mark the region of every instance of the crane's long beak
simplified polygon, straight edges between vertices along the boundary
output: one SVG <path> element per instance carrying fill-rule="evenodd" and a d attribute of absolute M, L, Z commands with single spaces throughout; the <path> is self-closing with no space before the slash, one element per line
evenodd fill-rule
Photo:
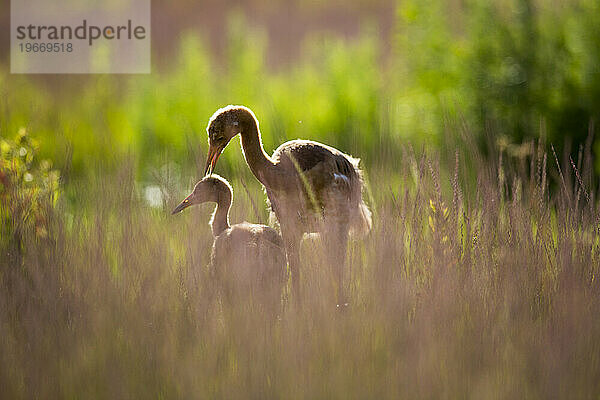
<path fill-rule="evenodd" d="M 192 204 L 190 200 L 191 195 L 190 195 L 178 205 L 175 208 L 172 212 L 172 215 L 176 214 L 180 212 L 191 205 Z"/>
<path fill-rule="evenodd" d="M 224 148 L 224 147 L 210 145 L 209 148 L 205 169 L 204 174 L 205 172 L 205 176 L 208 175 L 212 174 L 214 168 L 216 164 L 218 159 Z"/>

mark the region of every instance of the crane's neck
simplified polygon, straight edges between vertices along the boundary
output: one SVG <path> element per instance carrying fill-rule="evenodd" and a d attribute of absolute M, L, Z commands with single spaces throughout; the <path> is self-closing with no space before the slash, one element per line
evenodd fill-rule
<path fill-rule="evenodd" d="M 253 116 L 248 114 L 241 124 L 241 144 L 243 153 L 246 161 L 253 174 L 264 186 L 269 187 L 273 177 L 275 164 L 270 157 L 265 151 L 263 147 L 260 135 L 260 131 L 256 120 Z"/>
<path fill-rule="evenodd" d="M 211 219 L 211 223 L 212 233 L 214 237 L 218 236 L 226 230 L 230 228 L 229 219 L 229 211 L 231 207 L 231 196 L 219 196 L 216 202 L 217 204 L 216 208 Z"/>

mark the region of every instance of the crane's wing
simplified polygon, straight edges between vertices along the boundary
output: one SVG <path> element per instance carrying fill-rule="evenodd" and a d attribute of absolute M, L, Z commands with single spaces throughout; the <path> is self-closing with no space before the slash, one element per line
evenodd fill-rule
<path fill-rule="evenodd" d="M 359 177 L 358 170 L 358 160 L 351 157 L 331 147 L 316 142 L 304 140 L 296 140 L 285 143 L 274 152 L 274 157 L 276 161 L 287 166 L 288 171 L 296 173 L 300 171 L 306 178 L 311 187 L 316 193 L 320 193 L 324 188 L 334 188 L 346 192 L 350 197 L 353 184 L 358 181 Z"/>

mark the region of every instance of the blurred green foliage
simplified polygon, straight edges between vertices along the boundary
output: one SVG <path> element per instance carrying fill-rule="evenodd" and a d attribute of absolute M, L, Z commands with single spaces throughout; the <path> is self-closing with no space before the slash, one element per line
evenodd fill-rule
<path fill-rule="evenodd" d="M 265 62 L 266 36 L 258 31 L 248 31 L 241 15 L 234 15 L 230 20 L 226 65 L 222 65 L 212 58 L 204 43 L 194 34 L 184 34 L 177 55 L 168 71 L 155 71 L 151 75 L 122 77 L 112 75 L 90 76 L 80 87 L 61 87 L 66 93 L 48 85 L 38 85 L 21 76 L 1 74 L 2 87 L 0 132 L 7 132 L 19 126 L 28 126 L 43 137 L 43 152 L 77 177 L 96 170 L 100 164 L 104 170 L 114 168 L 124 156 L 133 155 L 138 163 L 143 179 L 149 169 L 160 166 L 167 158 L 186 166 L 201 163 L 205 156 L 206 137 L 205 128 L 209 118 L 218 108 L 228 104 L 243 104 L 252 108 L 260 120 L 265 147 L 271 152 L 284 140 L 301 137 L 321 140 L 363 155 L 376 154 L 381 142 L 379 126 L 382 114 L 383 84 L 377 60 L 380 54 L 374 32 L 367 32 L 357 43 L 347 44 L 341 40 L 318 36 L 308 41 L 303 61 L 283 71 L 270 71 Z M 231 150 L 224 155 L 225 160 L 242 156 Z"/>
<path fill-rule="evenodd" d="M 266 63 L 268 47 L 266 32 L 249 28 L 241 15 L 231 15 L 223 61 L 194 33 L 184 34 L 170 66 L 145 77 L 116 75 L 32 77 L 10 74 L 0 66 L 0 265 L 20 268 L 0 268 L 0 385 L 8 398 L 181 397 L 234 398 L 401 398 L 406 395 L 424 398 L 540 398 L 557 397 L 588 398 L 599 392 L 599 256 L 597 197 L 585 169 L 556 171 L 552 159 L 526 139 L 542 134 L 557 146 L 567 137 L 583 142 L 590 119 L 597 118 L 600 108 L 600 16 L 597 1 L 453 0 L 403 0 L 399 3 L 392 55 L 386 53 L 377 29 L 367 25 L 357 40 L 344 41 L 325 34 L 310 35 L 296 64 L 275 70 Z M 209 207 L 199 207 L 185 216 L 171 217 L 167 211 L 181 200 L 180 182 L 202 173 L 207 142 L 204 130 L 211 113 L 229 103 L 246 104 L 258 115 L 267 152 L 289 139 L 308 138 L 325 142 L 364 159 L 371 187 L 369 201 L 377 221 L 369 238 L 351 243 L 348 281 L 353 305 L 343 314 L 333 315 L 332 280 L 317 241 L 303 242 L 305 310 L 291 308 L 273 322 L 243 303 L 228 308 L 218 304 L 203 269 L 210 257 Z M 233 144 L 223 155 L 218 170 L 231 181 L 235 192 L 232 221 L 265 221 L 264 196 Z M 462 132 L 482 141 L 495 134 L 497 147 L 486 161 L 470 143 L 453 153 Z M 449 148 L 457 161 L 448 163 L 436 149 L 425 149 L 434 157 L 421 157 L 404 143 L 411 141 Z M 67 198 L 77 199 L 59 210 L 53 222 L 60 176 L 45 158 L 55 159 Z M 501 156 L 531 159 L 532 172 L 515 168 Z M 163 209 L 144 208 L 143 194 L 154 192 Z M 562 185 L 551 195 L 553 177 Z"/>
<path fill-rule="evenodd" d="M 196 33 L 183 34 L 176 57 L 148 76 L 97 75 L 79 79 L 71 76 L 54 77 L 51 83 L 0 71 L 0 136 L 26 126 L 41 137 L 43 155 L 54 159 L 67 177 L 112 170 L 130 155 L 138 164 L 138 179 L 147 179 L 148 171 L 174 160 L 184 169 L 203 164 L 206 148 L 205 126 L 213 111 L 227 104 L 245 104 L 254 110 L 260 120 L 266 151 L 271 151 L 283 141 L 296 138 L 309 138 L 328 143 L 364 159 L 367 165 L 388 165 L 402 155 L 400 147 L 407 141 L 453 147 L 458 141 L 447 133 L 461 131 L 447 127 L 457 123 L 482 144 L 493 134 L 517 144 L 542 134 L 559 149 L 568 137 L 578 144 L 586 139 L 590 122 L 600 114 L 600 4 L 591 0 L 571 0 L 559 3 L 542 0 L 464 1 L 410 0 L 399 2 L 392 54 L 387 54 L 376 27 L 366 25 L 358 38 L 346 41 L 325 33 L 314 33 L 306 39 L 299 59 L 292 65 L 275 69 L 267 65 L 268 35 L 258 27 L 250 28 L 241 14 L 231 14 L 222 60 L 215 56 Z M 226 151 L 220 167 L 232 175 L 242 156 L 236 151 Z"/>
<path fill-rule="evenodd" d="M 425 115 L 426 129 L 433 129 L 440 137 L 444 127 L 444 119 L 448 117 L 463 120 L 475 134 L 485 138 L 490 134 L 507 136 L 518 143 L 541 134 L 560 148 L 568 137 L 577 144 L 583 143 L 588 135 L 588 125 L 600 115 L 600 3 L 586 0 L 571 0 L 559 3 L 546 0 L 522 0 L 446 2 L 437 0 L 419 1 L 401 1 L 398 11 L 399 23 L 397 69 L 404 72 L 400 85 L 407 89 L 403 104 L 420 107 Z"/>
<path fill-rule="evenodd" d="M 39 160 L 36 156 L 38 145 L 36 141 L 30 137 L 25 129 L 21 128 L 13 140 L 0 139 L 0 248 L 7 251 L 2 251 L 3 256 L 7 254 L 11 257 L 16 257 L 24 251 L 24 238 L 47 238 L 51 222 L 49 216 L 57 201 L 59 192 L 59 172 L 53 169 L 49 160 Z"/>

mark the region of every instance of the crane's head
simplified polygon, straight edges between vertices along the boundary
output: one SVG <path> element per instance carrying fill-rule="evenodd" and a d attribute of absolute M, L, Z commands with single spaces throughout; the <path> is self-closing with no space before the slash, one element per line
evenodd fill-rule
<path fill-rule="evenodd" d="M 207 131 L 209 142 L 209 148 L 204 175 L 211 174 L 215 166 L 220 155 L 231 139 L 242 132 L 243 127 L 250 118 L 255 119 L 254 115 L 251 110 L 243 106 L 234 106 L 230 105 L 216 111 L 210 119 L 207 127 Z"/>
<path fill-rule="evenodd" d="M 184 199 L 171 213 L 175 215 L 191 205 L 200 204 L 208 202 L 213 202 L 218 204 L 223 203 L 228 206 L 231 202 L 232 196 L 232 190 L 228 182 L 223 178 L 217 175 L 214 175 L 204 178 L 196 184 L 191 194 Z"/>

